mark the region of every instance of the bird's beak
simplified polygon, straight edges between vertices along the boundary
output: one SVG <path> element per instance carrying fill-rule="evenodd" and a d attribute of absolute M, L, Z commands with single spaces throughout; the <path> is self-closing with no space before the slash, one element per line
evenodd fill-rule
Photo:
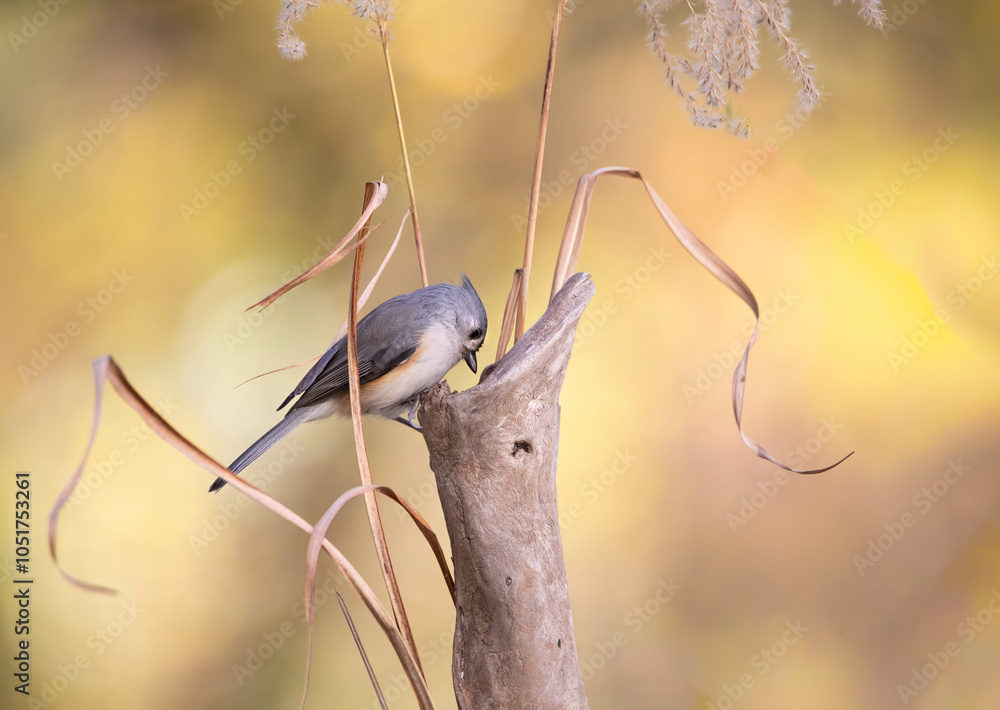
<path fill-rule="evenodd" d="M 465 354 L 464 359 L 473 373 L 477 373 L 477 364 L 476 353 L 470 350 Z"/>

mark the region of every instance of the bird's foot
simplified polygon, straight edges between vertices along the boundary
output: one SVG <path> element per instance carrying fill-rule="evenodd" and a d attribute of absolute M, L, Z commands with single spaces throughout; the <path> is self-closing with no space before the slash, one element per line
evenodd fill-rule
<path fill-rule="evenodd" d="M 420 396 L 419 394 L 413 399 L 413 404 L 406 418 L 400 417 L 396 417 L 395 420 L 408 426 L 416 430 L 422 430 L 422 427 L 416 423 L 415 419 L 420 403 Z"/>

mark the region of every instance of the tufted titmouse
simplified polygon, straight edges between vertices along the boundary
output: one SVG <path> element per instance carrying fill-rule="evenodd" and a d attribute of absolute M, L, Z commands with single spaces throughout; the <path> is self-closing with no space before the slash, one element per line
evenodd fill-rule
<path fill-rule="evenodd" d="M 463 358 L 473 372 L 477 370 L 476 353 L 485 339 L 488 322 L 485 308 L 468 278 L 463 273 L 463 285 L 438 284 L 392 298 L 376 307 L 356 324 L 361 412 L 395 420 L 419 429 L 414 420 L 421 392 L 439 382 Z M 334 415 L 350 416 L 347 340 L 345 335 L 325 353 L 277 409 L 282 410 L 295 396 L 301 395 L 282 420 L 252 445 L 228 467 L 236 475 L 300 424 Z M 226 484 L 218 477 L 208 490 L 217 491 Z"/>

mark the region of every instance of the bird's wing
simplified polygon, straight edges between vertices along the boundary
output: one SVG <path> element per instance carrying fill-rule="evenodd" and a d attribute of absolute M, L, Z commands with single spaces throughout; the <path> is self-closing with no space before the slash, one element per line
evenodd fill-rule
<path fill-rule="evenodd" d="M 292 410 L 319 402 L 333 395 L 346 391 L 348 387 L 348 371 L 347 350 L 345 346 L 338 354 L 305 390 L 299 400 L 292 406 Z M 382 349 L 373 354 L 372 359 L 359 360 L 359 379 L 361 385 L 379 378 L 407 360 L 416 351 L 416 347 L 400 348 L 391 346 Z"/>
<path fill-rule="evenodd" d="M 277 409 L 278 412 L 285 407 L 292 399 L 306 391 L 316 380 L 320 374 L 335 357 L 342 346 L 346 348 L 346 338 L 342 338 L 328 349 L 313 366 L 298 384 L 294 390 L 289 394 Z"/>
<path fill-rule="evenodd" d="M 377 379 L 401 364 L 414 354 L 423 331 L 422 314 L 412 309 L 406 309 L 411 317 L 402 329 L 397 317 L 399 306 L 404 304 L 407 296 L 394 298 L 380 305 L 358 323 L 358 353 L 359 379 L 361 384 Z M 330 348 L 303 379 L 282 406 L 300 393 L 302 397 L 293 405 L 292 409 L 310 405 L 347 390 L 348 384 L 347 340 L 345 336 Z"/>

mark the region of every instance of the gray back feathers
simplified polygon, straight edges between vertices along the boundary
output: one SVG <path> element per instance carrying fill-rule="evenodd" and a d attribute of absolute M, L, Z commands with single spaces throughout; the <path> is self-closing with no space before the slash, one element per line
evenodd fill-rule
<path fill-rule="evenodd" d="M 485 309 L 469 279 L 463 274 L 463 286 L 443 284 L 426 287 L 408 294 L 397 296 L 379 305 L 357 323 L 359 378 L 362 384 L 374 380 L 391 371 L 413 355 L 425 331 L 433 324 L 449 325 L 455 329 L 456 349 L 466 344 L 470 332 L 478 328 L 485 337 L 487 322 Z M 252 445 L 230 465 L 229 470 L 237 474 L 300 424 L 313 418 L 309 406 L 348 390 L 347 336 L 339 340 L 318 360 L 278 409 L 282 409 L 295 397 L 301 395 L 283 419 Z M 220 477 L 212 485 L 209 491 L 217 491 L 226 484 Z"/>
<path fill-rule="evenodd" d="M 455 322 L 458 328 L 459 318 L 473 320 L 485 333 L 487 325 L 486 310 L 468 278 L 463 273 L 463 286 L 437 284 L 391 298 L 378 306 L 358 322 L 357 330 L 359 377 L 361 384 L 374 380 L 395 368 L 414 353 L 424 332 L 432 324 L 443 320 Z M 295 396 L 302 395 L 290 411 L 319 402 L 348 389 L 347 339 L 346 335 L 330 348 L 311 369 L 278 409 L 282 409 Z"/>

